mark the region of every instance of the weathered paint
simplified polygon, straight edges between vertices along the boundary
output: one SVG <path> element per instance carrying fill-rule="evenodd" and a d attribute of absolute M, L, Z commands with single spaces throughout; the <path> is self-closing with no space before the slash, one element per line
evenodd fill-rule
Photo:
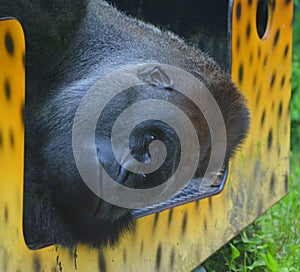
<path fill-rule="evenodd" d="M 260 40 L 256 30 L 256 12 L 258 0 L 229 0 L 232 49 L 232 78 L 247 97 L 251 115 L 251 126 L 249 136 L 230 164 L 229 178 L 223 192 L 217 196 L 181 206 L 136 220 L 135 230 L 122 236 L 120 243 L 114 247 L 95 250 L 82 245 L 73 250 L 63 248 L 59 246 L 52 246 L 31 252 L 25 245 L 22 232 L 22 220 L 24 132 L 23 118 L 24 92 L 24 41 L 22 29 L 19 23 L 13 20 L 0 21 L 0 174 L 0 271 L 163 271 L 189 271 L 202 262 L 284 196 L 288 190 L 289 146 L 290 125 L 289 108 L 291 83 L 292 19 L 293 1 L 270 1 L 270 19 L 267 34 Z"/>

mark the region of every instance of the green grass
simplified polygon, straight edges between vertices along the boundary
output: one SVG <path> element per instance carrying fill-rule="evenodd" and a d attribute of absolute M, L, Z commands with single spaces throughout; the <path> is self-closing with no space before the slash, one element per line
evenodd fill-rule
<path fill-rule="evenodd" d="M 300 5 L 295 14 L 293 42 L 293 63 L 291 111 L 291 138 L 290 173 L 290 190 L 288 195 L 281 201 L 273 207 L 228 244 L 221 249 L 205 262 L 203 265 L 209 272 L 240 271 L 266 271 L 275 272 L 300 271 L 300 218 L 299 214 L 300 200 Z M 299 5 L 299 0 L 294 2 Z"/>

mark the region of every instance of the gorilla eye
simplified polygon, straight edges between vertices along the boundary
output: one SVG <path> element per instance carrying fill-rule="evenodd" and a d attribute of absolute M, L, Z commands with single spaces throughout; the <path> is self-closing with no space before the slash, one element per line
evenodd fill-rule
<path fill-rule="evenodd" d="M 155 140 L 158 139 L 158 135 L 154 132 L 150 132 L 150 138 L 151 140 Z"/>

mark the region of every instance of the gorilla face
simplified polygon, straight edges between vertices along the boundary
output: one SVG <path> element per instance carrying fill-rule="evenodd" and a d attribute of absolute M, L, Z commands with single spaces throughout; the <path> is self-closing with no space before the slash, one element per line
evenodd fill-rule
<path fill-rule="evenodd" d="M 179 137 L 174 129 L 171 125 L 161 119 L 150 119 L 156 109 L 141 107 L 136 111 L 134 111 L 126 119 L 122 121 L 122 127 L 118 134 L 113 136 L 119 144 L 117 146 L 120 157 L 118 161 L 112 149 L 112 130 L 118 117 L 127 109 L 131 106 L 136 105 L 140 102 L 150 101 L 153 99 L 157 99 L 174 104 L 191 120 L 196 130 L 202 131 L 198 135 L 198 139 L 202 146 L 201 159 L 201 166 L 206 157 L 210 142 L 209 130 L 201 112 L 194 103 L 178 91 L 168 88 L 157 88 L 156 86 L 144 85 L 137 87 L 128 89 L 122 92 L 111 100 L 106 106 L 100 116 L 97 124 L 96 135 L 96 142 L 97 152 L 99 159 L 107 173 L 116 181 L 121 184 L 128 187 L 141 189 L 146 188 L 152 188 L 165 182 L 173 175 L 177 168 L 181 155 L 181 145 Z M 126 170 L 136 161 L 143 163 L 149 163 L 157 158 L 159 153 L 162 151 L 162 147 L 153 143 L 160 141 L 166 149 L 166 155 L 162 163 L 159 168 L 148 173 L 134 169 L 132 171 Z M 148 116 L 145 121 L 139 122 L 128 134 L 126 128 L 131 126 L 135 119 L 142 114 Z M 164 108 L 159 108 L 159 115 L 164 116 L 166 119 L 173 118 L 176 113 Z M 178 116 L 175 120 L 180 123 L 180 119 Z M 129 153 L 125 151 L 129 149 Z"/>

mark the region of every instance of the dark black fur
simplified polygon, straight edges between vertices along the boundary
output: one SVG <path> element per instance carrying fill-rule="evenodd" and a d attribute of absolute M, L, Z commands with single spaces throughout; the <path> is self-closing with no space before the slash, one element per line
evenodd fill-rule
<path fill-rule="evenodd" d="M 71 143 L 71 130 L 75 112 L 81 99 L 94 82 L 109 71 L 126 64 L 147 62 L 152 61 L 177 66 L 199 77 L 209 87 L 220 107 L 226 124 L 228 143 L 226 161 L 230 158 L 236 148 L 245 136 L 248 126 L 248 111 L 244 104 L 244 98 L 230 80 L 229 76 L 223 73 L 215 62 L 202 52 L 188 46 L 173 34 L 159 30 L 122 14 L 101 0 L 70 1 L 14 0 L 1 0 L 0 16 L 13 16 L 20 20 L 25 30 L 27 48 L 26 55 L 27 82 L 25 119 L 26 123 L 26 135 L 24 231 L 27 244 L 32 248 L 54 243 L 58 243 L 69 246 L 81 242 L 96 246 L 116 240 L 120 232 L 130 226 L 130 216 L 127 210 L 115 207 L 102 201 L 91 192 L 82 181 L 74 162 Z M 150 86 L 133 88 L 129 94 L 112 102 L 113 107 L 109 108 L 98 125 L 96 142 L 104 151 L 98 157 L 107 169 L 119 182 L 131 187 L 144 188 L 158 184 L 168 177 L 170 169 L 176 168 L 180 147 L 173 130 L 161 123 L 145 123 L 132 134 L 132 154 L 140 161 L 146 161 L 147 148 L 153 137 L 164 141 L 170 152 L 166 162 L 158 172 L 145 178 L 141 175 L 119 174 L 119 167 L 105 147 L 110 136 L 110 127 L 118 113 L 134 102 L 153 97 L 169 101 L 181 107 L 192 120 L 199 133 L 199 139 L 202 150 L 199 167 L 196 176 L 202 175 L 209 157 L 210 139 L 207 123 L 194 105 L 176 92 L 165 88 Z"/>

